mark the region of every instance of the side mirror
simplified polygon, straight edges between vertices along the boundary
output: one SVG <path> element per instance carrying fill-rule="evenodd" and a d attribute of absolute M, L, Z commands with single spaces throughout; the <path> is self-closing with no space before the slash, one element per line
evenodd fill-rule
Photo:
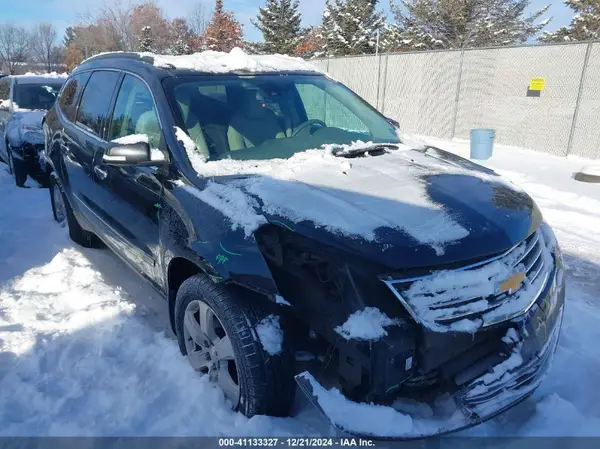
<path fill-rule="evenodd" d="M 143 164 L 151 162 L 151 152 L 149 144 L 145 142 L 138 142 L 140 143 L 126 144 L 117 144 L 104 153 L 102 160 L 104 164 L 115 166 L 126 166 Z"/>
<path fill-rule="evenodd" d="M 386 119 L 388 122 L 389 123 L 396 128 L 399 128 L 400 126 L 399 122 L 391 118 L 387 117 L 386 118 Z"/>

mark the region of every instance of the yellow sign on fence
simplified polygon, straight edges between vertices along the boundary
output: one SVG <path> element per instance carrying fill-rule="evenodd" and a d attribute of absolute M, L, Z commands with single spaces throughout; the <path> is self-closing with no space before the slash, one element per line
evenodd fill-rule
<path fill-rule="evenodd" d="M 531 78 L 529 86 L 529 90 L 534 91 L 543 91 L 545 88 L 545 78 Z"/>

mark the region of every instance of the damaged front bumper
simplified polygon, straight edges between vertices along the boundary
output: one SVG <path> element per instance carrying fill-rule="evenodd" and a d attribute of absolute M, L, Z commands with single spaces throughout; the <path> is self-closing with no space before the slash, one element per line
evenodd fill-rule
<path fill-rule="evenodd" d="M 527 314 L 510 321 L 518 337 L 507 344 L 509 356 L 482 375 L 465 384 L 456 391 L 441 393 L 435 400 L 421 403 L 413 400 L 399 399 L 389 406 L 353 402 L 349 400 L 336 388 L 326 389 L 308 372 L 301 373 L 296 378 L 297 384 L 317 409 L 321 411 L 333 425 L 342 432 L 361 437 L 391 440 L 415 439 L 448 433 L 476 425 L 497 415 L 527 398 L 540 384 L 550 366 L 558 343 L 564 308 L 564 290 L 562 269 L 554 270 L 550 287 Z"/>

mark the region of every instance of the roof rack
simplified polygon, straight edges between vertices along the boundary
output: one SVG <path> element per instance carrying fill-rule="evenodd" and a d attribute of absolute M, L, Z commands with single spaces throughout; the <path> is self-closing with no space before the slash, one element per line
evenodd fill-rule
<path fill-rule="evenodd" d="M 143 62 L 150 64 L 154 64 L 154 57 L 147 55 L 141 55 L 140 53 L 132 52 L 120 52 L 107 52 L 92 56 L 84 61 L 84 63 L 100 60 L 107 59 L 124 59 L 135 60 Z M 170 68 L 176 68 L 170 64 L 169 64 Z"/>

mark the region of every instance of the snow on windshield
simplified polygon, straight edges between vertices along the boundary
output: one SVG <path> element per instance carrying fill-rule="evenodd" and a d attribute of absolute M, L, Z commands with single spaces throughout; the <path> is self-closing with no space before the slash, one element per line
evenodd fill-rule
<path fill-rule="evenodd" d="M 158 55 L 146 52 L 139 53 L 143 56 L 148 56 L 154 58 L 154 66 L 162 68 L 171 68 L 186 69 L 211 73 L 224 73 L 240 71 L 256 73 L 261 72 L 290 71 L 308 71 L 322 73 L 318 68 L 300 58 L 277 54 L 271 55 L 249 55 L 241 49 L 236 47 L 229 52 L 206 51 L 189 55 L 172 56 L 168 55 Z"/>

